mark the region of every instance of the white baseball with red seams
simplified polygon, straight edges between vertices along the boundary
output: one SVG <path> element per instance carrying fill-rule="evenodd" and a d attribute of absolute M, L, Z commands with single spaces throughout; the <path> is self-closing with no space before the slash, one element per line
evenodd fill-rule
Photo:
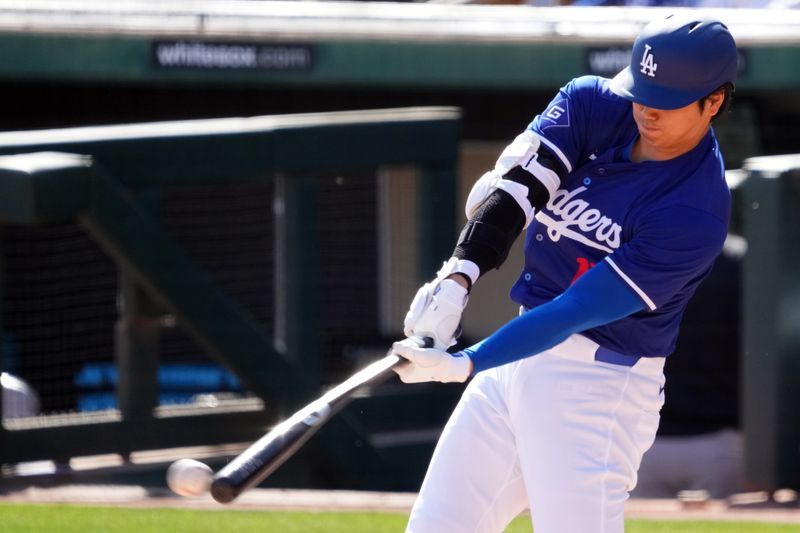
<path fill-rule="evenodd" d="M 213 475 L 211 468 L 203 463 L 192 459 L 181 459 L 171 464 L 167 471 L 166 478 L 168 487 L 178 495 L 186 497 L 197 497 L 208 494 Z"/>

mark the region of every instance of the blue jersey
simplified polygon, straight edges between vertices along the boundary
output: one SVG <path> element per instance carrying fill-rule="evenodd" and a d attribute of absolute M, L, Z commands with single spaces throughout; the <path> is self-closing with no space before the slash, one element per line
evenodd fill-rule
<path fill-rule="evenodd" d="M 693 150 L 669 161 L 630 162 L 630 150 L 638 135 L 630 102 L 609 91 L 607 79 L 587 75 L 570 82 L 529 126 L 560 159 L 569 173 L 528 228 L 525 239 L 525 267 L 511 291 L 512 299 L 529 309 L 556 298 L 590 267 L 605 259 L 615 272 L 644 302 L 646 309 L 617 321 L 582 332 L 603 347 L 626 355 L 665 356 L 674 350 L 682 314 L 697 286 L 708 273 L 726 238 L 730 209 L 730 193 L 725 181 L 723 160 L 712 129 Z"/>

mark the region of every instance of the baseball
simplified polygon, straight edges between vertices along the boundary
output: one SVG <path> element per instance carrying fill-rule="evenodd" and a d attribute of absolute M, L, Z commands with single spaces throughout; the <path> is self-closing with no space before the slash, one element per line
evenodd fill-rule
<path fill-rule="evenodd" d="M 210 467 L 198 461 L 191 459 L 180 459 L 169 466 L 166 476 L 167 484 L 172 491 L 181 496 L 188 497 L 195 497 L 204 495 L 208 493 L 211 484 L 213 472 Z"/>

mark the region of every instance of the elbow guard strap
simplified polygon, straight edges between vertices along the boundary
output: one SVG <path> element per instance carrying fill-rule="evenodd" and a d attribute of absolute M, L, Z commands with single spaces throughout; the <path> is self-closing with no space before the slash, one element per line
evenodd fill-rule
<path fill-rule="evenodd" d="M 512 183 L 523 186 L 526 194 L 525 199 L 530 208 L 536 210 L 542 209 L 547 203 L 550 197 L 550 193 L 543 183 L 521 167 L 518 166 L 513 168 L 506 174 L 498 187 L 499 188 L 508 192 L 508 188 L 504 184 Z M 519 205 L 522 201 L 515 196 L 515 199 Z M 531 222 L 526 220 L 526 227 Z"/>

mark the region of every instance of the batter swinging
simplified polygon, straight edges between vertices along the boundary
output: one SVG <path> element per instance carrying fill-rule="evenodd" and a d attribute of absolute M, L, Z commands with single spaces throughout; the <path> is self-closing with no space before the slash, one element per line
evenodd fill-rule
<path fill-rule="evenodd" d="M 634 43 L 630 65 L 611 80 L 587 75 L 569 82 L 500 157 L 495 168 L 478 179 L 466 203 L 468 222 L 451 257 L 434 280 L 420 289 L 405 320 L 406 335 L 433 337 L 435 348 L 421 348 L 410 340 L 394 344 L 394 351 L 410 361 L 398 371 L 403 382 L 464 381 L 474 375 L 441 436 L 406 530 L 415 533 L 499 532 L 520 512 L 529 506 L 536 533 L 618 533 L 624 531 L 624 503 L 636 482 L 639 462 L 655 437 L 663 397 L 665 357 L 673 351 L 683 310 L 699 283 L 708 273 L 726 238 L 730 201 L 722 157 L 710 123 L 729 104 L 737 69 L 736 44 L 723 23 L 690 12 L 654 21 L 645 27 Z M 510 295 L 523 312 L 485 340 L 460 352 L 449 354 L 470 287 L 482 274 L 502 264 L 514 239 L 526 227 L 525 266 Z"/>

